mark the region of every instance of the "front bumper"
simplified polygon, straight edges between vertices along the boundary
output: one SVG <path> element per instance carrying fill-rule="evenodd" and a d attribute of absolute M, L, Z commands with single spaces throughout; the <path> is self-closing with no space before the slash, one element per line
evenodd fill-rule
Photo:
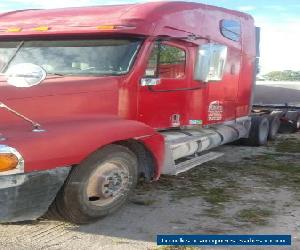
<path fill-rule="evenodd" d="M 66 167 L 51 170 L 38 172 L 34 172 L 26 174 L 20 174 L 4 176 L 0 176 L 0 223 L 34 220 L 40 217 L 46 212 L 53 201 L 57 193 L 62 186 L 71 168 Z"/>

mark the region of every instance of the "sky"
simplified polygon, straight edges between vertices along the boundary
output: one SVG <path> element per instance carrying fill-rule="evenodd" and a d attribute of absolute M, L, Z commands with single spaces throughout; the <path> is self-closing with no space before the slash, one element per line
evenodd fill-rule
<path fill-rule="evenodd" d="M 265 73 L 276 70 L 300 70 L 300 1 L 298 0 L 242 0 L 194 0 L 194 2 L 199 2 L 237 10 L 249 13 L 255 18 L 256 26 L 262 27 L 261 36 L 261 72 Z M 13 10 L 33 8 L 55 8 L 75 6 L 88 6 L 108 4 L 133 3 L 140 2 L 145 2 L 148 0 L 61 0 L 1 0 L 0 5 L 0 12 L 12 11 Z"/>

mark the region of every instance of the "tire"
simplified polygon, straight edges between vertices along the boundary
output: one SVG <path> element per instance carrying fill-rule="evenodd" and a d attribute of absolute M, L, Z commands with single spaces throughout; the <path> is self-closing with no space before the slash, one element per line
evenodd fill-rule
<path fill-rule="evenodd" d="M 276 116 L 270 116 L 269 119 L 269 128 L 268 139 L 271 140 L 275 140 L 277 136 L 280 126 L 281 123 L 280 120 L 279 116 L 274 115 Z"/>
<path fill-rule="evenodd" d="M 294 111 L 290 111 L 285 115 L 284 119 L 285 118 L 281 123 L 281 125 L 279 131 L 281 133 L 293 133 L 297 132 L 300 128 L 300 112 Z"/>
<path fill-rule="evenodd" d="M 253 146 L 262 146 L 267 144 L 268 137 L 269 133 L 269 120 L 264 116 L 253 116 L 251 121 L 251 125 L 249 137 L 250 138 L 246 139 L 246 145 Z"/>
<path fill-rule="evenodd" d="M 58 214 L 65 219 L 76 224 L 85 224 L 93 222 L 115 211 L 119 208 L 126 202 L 132 191 L 136 186 L 138 174 L 138 167 L 137 158 L 134 153 L 124 146 L 116 145 L 109 145 L 97 151 L 91 155 L 79 165 L 73 168 L 63 187 L 57 196 L 49 211 L 54 214 L 53 210 L 57 210 Z"/>

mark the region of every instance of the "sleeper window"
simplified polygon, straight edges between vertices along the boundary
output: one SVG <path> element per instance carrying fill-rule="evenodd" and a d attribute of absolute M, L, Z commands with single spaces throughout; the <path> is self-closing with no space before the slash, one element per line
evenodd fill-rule
<path fill-rule="evenodd" d="M 231 40 L 236 41 L 240 41 L 241 31 L 241 26 L 239 21 L 233 20 L 222 20 L 220 24 L 220 29 L 223 36 Z"/>
<path fill-rule="evenodd" d="M 174 78 L 176 79 L 183 78 L 185 74 L 186 56 L 185 51 L 179 48 L 165 44 L 161 44 L 157 43 L 154 47 L 151 54 L 145 74 L 145 77 L 152 78 L 150 77 L 165 78 Z"/>

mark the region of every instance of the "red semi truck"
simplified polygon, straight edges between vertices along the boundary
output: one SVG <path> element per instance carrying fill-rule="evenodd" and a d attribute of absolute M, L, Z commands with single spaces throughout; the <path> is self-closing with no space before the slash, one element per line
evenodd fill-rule
<path fill-rule="evenodd" d="M 252 17 L 244 13 L 196 3 L 178 2 L 157 2 L 143 4 L 40 10 L 23 10 L 0 14 L 0 142 L 0 222 L 8 222 L 37 219 L 46 213 L 60 216 L 74 223 L 87 223 L 109 214 L 123 205 L 141 176 L 147 181 L 158 180 L 161 174 L 175 175 L 223 155 L 211 150 L 221 145 L 242 139 L 253 145 L 265 145 L 269 132 L 278 129 L 269 123 L 270 117 L 251 114 L 253 89 L 257 70 L 257 55 L 258 39 Z"/>

